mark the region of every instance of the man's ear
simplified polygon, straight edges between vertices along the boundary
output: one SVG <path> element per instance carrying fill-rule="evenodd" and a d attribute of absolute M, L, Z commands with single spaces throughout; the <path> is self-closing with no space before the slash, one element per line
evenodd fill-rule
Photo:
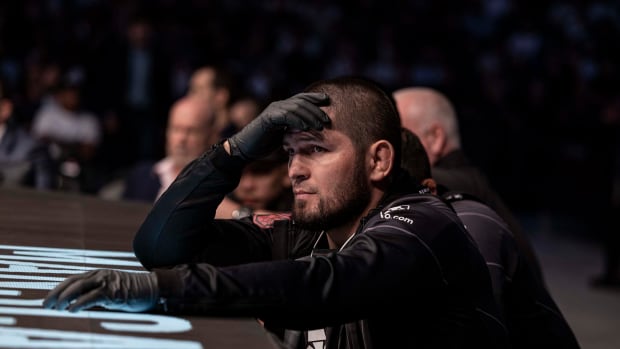
<path fill-rule="evenodd" d="M 433 124 L 427 132 L 427 144 L 429 145 L 428 150 L 434 158 L 438 158 L 442 155 L 447 143 L 446 133 L 444 128 L 438 124 Z"/>
<path fill-rule="evenodd" d="M 394 160 L 395 154 L 393 145 L 385 140 L 379 140 L 371 145 L 369 149 L 370 165 L 369 179 L 372 181 L 381 181 L 389 175 L 394 165 Z"/>

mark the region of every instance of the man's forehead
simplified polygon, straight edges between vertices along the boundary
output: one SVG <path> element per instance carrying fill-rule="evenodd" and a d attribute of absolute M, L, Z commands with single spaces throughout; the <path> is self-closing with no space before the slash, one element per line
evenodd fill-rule
<path fill-rule="evenodd" d="M 321 140 L 319 141 L 325 140 L 325 131 L 312 130 L 304 131 L 297 130 L 293 130 L 286 133 L 284 139 L 285 144 L 287 140 L 292 141 L 314 141 Z"/>
<path fill-rule="evenodd" d="M 283 141 L 284 145 L 295 143 L 306 142 L 321 142 L 323 143 L 332 141 L 336 138 L 340 132 L 330 129 L 324 128 L 322 131 L 312 130 L 305 131 L 295 130 L 288 131 L 284 136 L 284 140 Z"/>
<path fill-rule="evenodd" d="M 285 134 L 283 141 L 283 147 L 293 147 L 300 144 L 309 143 L 317 143 L 323 146 L 333 147 L 351 143 L 350 137 L 340 131 L 326 128 L 321 131 L 312 130 L 308 131 L 291 131 Z"/>
<path fill-rule="evenodd" d="M 295 129 L 291 130 L 285 133 L 284 140 L 284 145 L 286 145 L 288 139 L 288 142 L 316 141 L 320 141 L 325 142 L 338 137 L 338 134 L 342 134 L 342 132 L 335 129 L 335 120 L 337 117 L 333 107 L 331 106 L 321 106 L 320 108 L 327 114 L 331 121 L 331 123 L 325 126 L 322 131 L 314 130 L 303 131 Z"/>

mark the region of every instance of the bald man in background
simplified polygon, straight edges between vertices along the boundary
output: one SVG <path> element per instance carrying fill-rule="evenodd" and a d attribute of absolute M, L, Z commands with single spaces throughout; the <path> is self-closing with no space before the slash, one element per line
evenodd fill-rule
<path fill-rule="evenodd" d="M 181 98 L 173 104 L 170 110 L 168 122 L 166 129 L 166 157 L 157 162 L 143 162 L 136 165 L 125 179 L 122 198 L 128 200 L 154 202 L 168 187 L 187 164 L 207 150 L 213 144 L 219 141 L 219 134 L 214 127 L 215 115 L 212 105 L 205 99 L 194 95 L 190 95 Z"/>
<path fill-rule="evenodd" d="M 393 95 L 401 120 L 402 126 L 416 134 L 420 139 L 428 155 L 432 168 L 432 175 L 438 184 L 449 190 L 467 193 L 481 200 L 495 210 L 506 222 L 510 227 L 515 237 L 519 248 L 539 278 L 544 279 L 537 256 L 520 224 L 508 207 L 493 188 L 485 174 L 471 162 L 462 149 L 458 120 L 454 107 L 447 97 L 438 91 L 427 87 L 408 87 L 394 91 Z"/>

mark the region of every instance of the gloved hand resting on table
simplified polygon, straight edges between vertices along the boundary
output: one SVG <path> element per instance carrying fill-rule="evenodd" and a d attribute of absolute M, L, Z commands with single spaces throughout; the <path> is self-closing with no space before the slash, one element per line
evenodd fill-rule
<path fill-rule="evenodd" d="M 159 292 L 156 275 L 152 272 L 146 273 L 133 273 L 114 270 L 100 269 L 76 275 L 70 276 L 50 291 L 44 300 L 43 305 L 47 309 L 67 310 L 71 312 L 75 312 L 95 306 L 101 306 L 107 309 L 134 312 L 146 311 L 155 307 L 159 296 Z"/>

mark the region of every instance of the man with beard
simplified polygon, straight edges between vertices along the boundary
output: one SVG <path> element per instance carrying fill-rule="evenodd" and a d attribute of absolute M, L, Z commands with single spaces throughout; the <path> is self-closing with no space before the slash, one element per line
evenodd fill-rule
<path fill-rule="evenodd" d="M 48 294 L 44 302 L 45 308 L 76 311 L 97 305 L 110 309 L 129 311 L 161 311 L 218 316 L 249 316 L 261 319 L 267 328 L 277 334 L 287 348 L 472 348 L 505 348 L 507 343 L 506 332 L 493 299 L 489 275 L 483 258 L 453 211 L 440 199 L 412 182 L 400 168 L 401 137 L 399 117 L 389 96 L 372 82 L 357 78 L 337 78 L 314 83 L 303 92 L 285 100 L 272 103 L 254 120 L 240 131 L 187 166 L 153 207 L 134 239 L 134 252 L 150 273 L 126 273 L 110 270 L 98 270 L 69 277 Z M 282 145 L 289 155 L 288 171 L 295 197 L 291 220 L 213 220 L 215 210 L 222 198 L 236 186 L 243 168 L 248 162 L 265 156 Z"/>

